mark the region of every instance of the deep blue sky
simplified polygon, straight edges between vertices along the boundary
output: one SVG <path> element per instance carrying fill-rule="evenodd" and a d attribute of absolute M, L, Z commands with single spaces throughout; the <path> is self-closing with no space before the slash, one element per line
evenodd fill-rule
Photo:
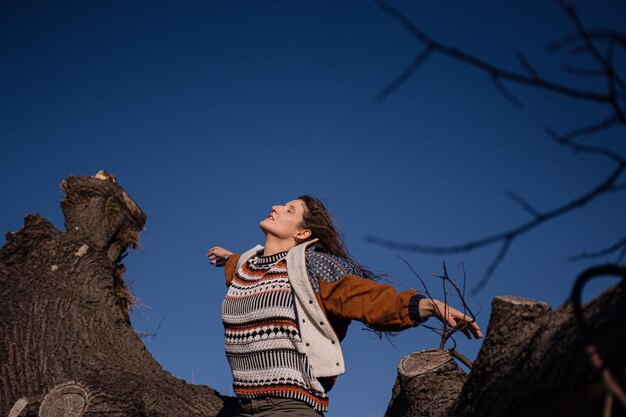
<path fill-rule="evenodd" d="M 257 224 L 272 206 L 307 192 L 324 198 L 343 229 L 349 249 L 364 265 L 389 274 L 398 289 L 421 288 L 394 252 L 365 242 L 367 234 L 408 242 L 443 244 L 463 242 L 527 220 L 529 216 L 502 194 L 507 188 L 519 193 L 541 209 L 549 209 L 589 189 L 612 169 L 602 159 L 574 154 L 552 143 L 542 131 L 548 125 L 564 132 L 606 114 L 597 108 L 519 86 L 510 87 L 526 104 L 521 111 L 507 102 L 481 73 L 436 55 L 405 85 L 380 105 L 374 95 L 412 60 L 421 46 L 370 1 L 235 1 L 231 2 L 103 1 L 36 2 L 24 0 L 0 3 L 0 231 L 18 231 L 25 213 L 39 212 L 63 229 L 59 183 L 69 175 L 92 175 L 102 168 L 113 175 L 149 216 L 139 250 L 126 257 L 127 279 L 141 302 L 132 319 L 136 331 L 151 332 L 161 323 L 157 336 L 144 342 L 165 369 L 190 382 L 208 384 L 225 394 L 232 394 L 230 373 L 223 350 L 220 304 L 225 291 L 222 271 L 211 267 L 203 254 L 215 244 L 240 252 L 264 240 Z M 572 30 L 569 21 L 553 2 L 524 0 L 507 2 L 393 2 L 429 35 L 511 69 L 518 69 L 513 53 L 519 49 L 548 77 L 563 82 L 571 79 L 561 72 L 564 55 L 547 53 L 545 45 Z M 492 297 L 507 294 L 541 299 L 556 307 L 566 299 L 575 276 L 592 261 L 570 263 L 566 256 L 608 245 L 624 235 L 624 194 L 612 194 L 520 238 L 487 287 L 469 300 L 486 331 Z M 413 351 L 437 346 L 436 337 L 424 329 L 410 329 L 389 342 L 375 340 L 355 322 L 344 344 L 348 370 L 331 393 L 331 416 L 382 416 L 389 400 L 399 359 Z M 438 256 L 402 253 L 441 297 L 441 291 L 431 273 L 441 273 L 444 258 L 453 276 L 461 277 L 456 263 L 463 260 L 471 285 L 477 282 L 498 248 L 488 247 L 472 253 Z M 620 27 L 626 14 L 624 1 L 577 2 L 583 21 L 591 27 Z M 481 343 L 459 341 L 459 350 L 474 358 Z M 617 142 L 625 132 L 616 129 L 596 140 Z"/>

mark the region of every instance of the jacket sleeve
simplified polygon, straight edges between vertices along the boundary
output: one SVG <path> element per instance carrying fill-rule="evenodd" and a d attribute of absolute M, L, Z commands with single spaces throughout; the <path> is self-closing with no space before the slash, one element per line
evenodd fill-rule
<path fill-rule="evenodd" d="M 383 284 L 361 277 L 362 272 L 358 266 L 343 258 L 326 252 L 323 248 L 318 246 L 307 251 L 306 256 L 307 270 L 311 284 L 318 293 L 322 304 L 326 311 L 337 317 L 348 320 L 358 320 L 377 330 L 386 331 L 396 331 L 415 326 L 425 321 L 419 315 L 419 301 L 425 297 L 414 290 L 398 292 L 390 285 Z"/>
<path fill-rule="evenodd" d="M 224 270 L 226 281 L 226 286 L 229 287 L 236 273 L 237 265 L 238 261 L 240 257 L 240 254 L 236 254 L 232 253 L 228 258 L 224 266 Z"/>
<path fill-rule="evenodd" d="M 319 292 L 324 308 L 330 313 L 343 319 L 356 320 L 363 322 L 375 330 L 384 331 L 397 331 L 416 326 L 424 321 L 419 315 L 419 301 L 424 297 L 412 289 L 402 292 L 398 292 L 391 286 L 353 275 L 347 275 L 337 281 L 333 282 L 319 281 Z"/>

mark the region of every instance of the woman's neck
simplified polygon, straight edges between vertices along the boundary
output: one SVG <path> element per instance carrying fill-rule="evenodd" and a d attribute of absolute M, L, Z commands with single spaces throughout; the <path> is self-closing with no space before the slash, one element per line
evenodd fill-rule
<path fill-rule="evenodd" d="M 266 234 L 263 256 L 270 256 L 281 252 L 288 251 L 295 246 L 295 242 L 292 240 L 285 240 L 277 238 L 274 235 Z"/>

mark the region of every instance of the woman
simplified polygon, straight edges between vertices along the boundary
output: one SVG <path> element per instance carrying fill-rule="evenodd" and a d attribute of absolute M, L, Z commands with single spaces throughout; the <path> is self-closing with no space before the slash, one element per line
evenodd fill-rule
<path fill-rule="evenodd" d="M 225 349 L 233 374 L 233 388 L 241 404 L 243 416 L 318 416 L 328 409 L 328 393 L 338 376 L 345 371 L 340 342 L 344 337 L 350 320 L 358 320 L 379 331 L 397 331 L 416 326 L 433 316 L 453 327 L 462 329 L 466 336 L 483 337 L 479 326 L 469 317 L 439 301 L 427 298 L 413 290 L 397 292 L 390 286 L 373 281 L 369 272 L 358 265 L 347 252 L 337 229 L 327 209 L 319 199 L 305 195 L 282 205 L 273 206 L 270 214 L 259 224 L 265 235 L 265 243 L 239 255 L 220 247 L 212 247 L 207 254 L 212 264 L 225 267 L 226 282 L 229 289 L 222 306 L 222 317 L 225 329 Z"/>

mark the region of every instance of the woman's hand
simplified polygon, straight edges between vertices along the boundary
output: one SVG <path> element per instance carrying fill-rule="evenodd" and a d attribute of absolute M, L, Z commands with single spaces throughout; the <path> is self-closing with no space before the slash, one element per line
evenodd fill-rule
<path fill-rule="evenodd" d="M 472 334 L 476 339 L 484 337 L 478 325 L 471 317 L 464 314 L 460 311 L 438 300 L 425 298 L 420 301 L 419 308 L 421 317 L 425 319 L 434 316 L 442 322 L 450 327 L 461 331 L 470 339 Z"/>
<path fill-rule="evenodd" d="M 225 266 L 227 259 L 234 253 L 221 247 L 216 246 L 211 248 L 207 253 L 206 256 L 210 259 L 210 263 L 219 267 Z"/>

